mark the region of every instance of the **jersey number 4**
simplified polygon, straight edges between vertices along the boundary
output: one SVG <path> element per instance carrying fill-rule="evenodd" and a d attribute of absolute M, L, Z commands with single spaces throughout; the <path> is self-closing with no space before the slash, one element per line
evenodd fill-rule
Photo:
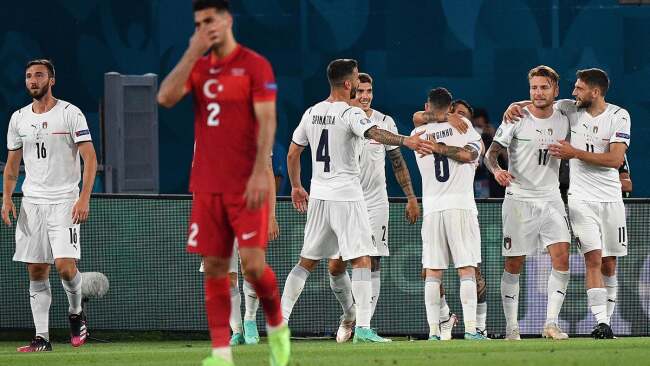
<path fill-rule="evenodd" d="M 321 134 L 316 152 L 316 161 L 324 163 L 324 172 L 330 172 L 330 161 L 328 141 L 329 140 L 328 135 L 328 130 L 324 129 Z"/>

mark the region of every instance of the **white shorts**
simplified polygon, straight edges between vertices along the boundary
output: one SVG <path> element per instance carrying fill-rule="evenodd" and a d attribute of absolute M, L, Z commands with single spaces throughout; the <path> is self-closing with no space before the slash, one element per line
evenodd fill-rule
<path fill-rule="evenodd" d="M 344 261 L 370 255 L 376 252 L 375 245 L 371 232 L 366 204 L 362 201 L 327 201 L 313 198 L 309 200 L 302 252 L 301 257 L 313 260 L 319 260 L 325 258 L 335 259 L 341 257 Z"/>
<path fill-rule="evenodd" d="M 617 257 L 626 256 L 628 252 L 628 242 L 625 209 L 624 205 L 622 201 L 614 202 L 594 202 L 569 199 L 569 214 L 571 225 L 578 246 L 582 254 L 595 250 L 602 249 L 602 257 L 608 257 L 613 256 Z"/>
<path fill-rule="evenodd" d="M 541 253 L 549 245 L 562 242 L 570 243 L 571 238 L 570 234 L 569 223 L 564 204 L 561 200 L 549 201 L 523 201 L 509 198 L 505 198 L 502 207 L 503 235 L 502 255 L 508 257 L 534 255 Z"/>
<path fill-rule="evenodd" d="M 424 216 L 422 227 L 422 260 L 423 268 L 443 270 L 448 268 L 450 263 L 450 254 L 456 268 L 471 266 L 476 267 L 481 261 L 481 240 L 477 214 L 471 210 L 459 209 L 450 209 L 441 211 L 432 212 Z"/>
<path fill-rule="evenodd" d="M 13 259 L 15 261 L 30 263 L 53 263 L 56 258 L 69 258 L 80 259 L 80 224 L 72 224 L 72 211 L 75 201 L 71 201 L 55 204 L 33 204 L 23 200 L 21 206 L 16 228 L 16 249 Z"/>
<path fill-rule="evenodd" d="M 389 206 L 381 207 L 368 209 L 369 220 L 372 234 L 375 240 L 376 246 L 376 251 L 370 255 L 372 256 L 380 256 L 382 257 L 389 256 L 389 250 L 387 242 L 388 238 Z"/>
<path fill-rule="evenodd" d="M 231 273 L 238 273 L 238 265 L 239 259 L 238 246 L 238 242 L 236 238 L 235 239 L 233 245 L 233 249 L 232 254 L 230 259 L 228 272 Z M 204 272 L 204 265 L 203 260 L 201 260 L 200 269 L 199 267 L 199 272 Z"/>

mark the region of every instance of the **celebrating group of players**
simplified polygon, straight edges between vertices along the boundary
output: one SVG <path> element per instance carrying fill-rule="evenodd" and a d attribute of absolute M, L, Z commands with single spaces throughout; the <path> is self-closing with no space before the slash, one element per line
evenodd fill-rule
<path fill-rule="evenodd" d="M 441 282 L 443 272 L 452 262 L 458 271 L 466 339 L 485 340 L 485 282 L 480 275 L 481 241 L 473 188 L 474 173 L 486 148 L 466 117 L 472 108 L 464 101 L 455 101 L 444 87 L 430 90 L 424 110 L 414 114 L 415 130 L 408 136 L 399 135 L 393 118 L 371 108 L 374 81 L 351 59 L 336 59 L 327 66 L 330 96 L 307 109 L 293 135 L 287 158 L 293 206 L 308 215 L 300 259 L 287 278 L 281 296 L 274 272 L 264 261 L 267 242 L 278 235 L 270 155 L 275 132 L 277 88 L 269 61 L 235 42 L 228 0 L 193 0 L 195 32 L 183 57 L 161 85 L 157 102 L 170 108 L 191 92 L 195 111 L 195 147 L 190 184 L 193 200 L 187 243 L 188 251 L 202 255 L 205 278 L 205 302 L 213 352 L 202 365 L 233 365 L 230 345 L 260 341 L 254 321 L 257 304 L 261 303 L 266 316 L 271 365 L 287 365 L 290 357 L 289 317 L 308 277 L 321 259 L 328 259 L 331 287 L 343 310 L 336 340 L 344 343 L 354 334 L 354 342 L 389 342 L 369 327 L 380 293 L 380 258 L 388 255 L 388 204 L 384 163 L 388 155 L 397 180 L 408 198 L 405 219 L 414 224 L 421 214 L 400 146 L 414 150 L 423 185 L 422 257 L 426 314 L 432 340 L 448 340 L 457 318 L 448 308 Z M 530 101 L 512 103 L 483 162 L 501 184 L 507 187 L 502 210 L 505 264 L 500 293 L 507 322 L 506 339 L 520 339 L 517 318 L 520 273 L 526 256 L 546 247 L 553 261 L 548 284 L 547 318 L 542 335 L 554 339 L 568 338 L 557 323 L 569 280 L 568 255 L 571 229 L 585 258 L 588 304 L 597 321 L 593 334 L 595 338 L 613 338 L 609 324 L 616 298 L 616 258 L 627 254 L 625 215 L 617 172 L 630 141 L 630 118 L 626 110 L 605 102 L 609 81 L 602 69 L 579 70 L 573 93 L 575 101 L 557 100 L 559 75 L 548 66 L 538 66 L 529 71 Z M 85 221 L 97 163 L 85 118 L 79 109 L 52 96 L 54 69 L 49 60 L 35 60 L 26 65 L 26 86 L 34 102 L 13 114 L 9 126 L 8 141 L 9 157 L 4 173 L 2 217 L 8 226 L 16 215 L 11 196 L 17 182 L 19 162 L 24 155 L 26 173 L 23 202 L 17 224 L 15 260 L 28 263 L 31 305 L 36 331 L 35 339 L 20 352 L 51 351 L 48 329 L 51 294 L 48 276 L 50 264 L 55 262 L 70 302 L 71 345 L 80 347 L 87 338 L 86 321 L 81 308 L 81 276 L 75 265 L 80 256 L 79 223 Z M 557 184 L 560 159 L 570 159 L 569 216 L 565 211 Z M 300 155 L 309 144 L 311 150 L 312 176 L 309 195 L 300 183 Z M 242 330 L 240 300 L 235 276 L 239 256 L 245 278 L 246 314 Z M 506 150 L 510 161 L 507 172 L 498 165 L 497 157 Z M 79 194 L 79 153 L 84 161 L 83 190 Z M 352 266 L 351 279 L 346 269 L 347 262 Z"/>

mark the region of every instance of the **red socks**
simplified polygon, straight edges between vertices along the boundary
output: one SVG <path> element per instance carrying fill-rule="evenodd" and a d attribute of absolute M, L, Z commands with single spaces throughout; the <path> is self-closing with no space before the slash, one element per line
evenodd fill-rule
<path fill-rule="evenodd" d="M 204 281 L 205 293 L 206 312 L 207 316 L 209 329 L 213 348 L 224 347 L 228 347 L 230 336 L 229 317 L 231 309 L 229 280 L 227 276 L 222 278 L 217 278 L 205 277 Z"/>
<path fill-rule="evenodd" d="M 265 314 L 268 325 L 274 327 L 279 326 L 283 321 L 281 309 L 279 289 L 277 283 L 276 277 L 272 269 L 266 264 L 263 274 L 258 281 L 252 283 L 260 301 Z M 226 320 L 226 326 L 228 323 L 226 318 Z"/>

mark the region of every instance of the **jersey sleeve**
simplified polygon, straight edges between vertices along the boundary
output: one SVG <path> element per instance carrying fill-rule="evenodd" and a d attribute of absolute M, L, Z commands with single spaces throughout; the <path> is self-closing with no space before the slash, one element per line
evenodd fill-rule
<path fill-rule="evenodd" d="M 478 156 L 475 160 L 476 163 L 480 159 L 482 151 L 482 139 L 480 134 L 475 130 L 471 124 L 468 119 L 462 118 L 468 126 L 467 137 L 467 146 L 469 146 L 477 151 Z"/>
<path fill-rule="evenodd" d="M 577 112 L 577 108 L 575 104 L 575 101 L 568 99 L 563 99 L 556 101 L 556 102 L 554 106 L 556 109 L 560 111 L 564 114 L 568 116 L 569 115 Z"/>
<path fill-rule="evenodd" d="M 305 128 L 305 122 L 309 115 L 309 110 L 304 113 L 304 114 L 300 122 L 294 131 L 292 137 L 292 142 L 300 146 L 305 147 L 309 145 L 307 134 Z"/>
<path fill-rule="evenodd" d="M 625 143 L 629 148 L 630 142 L 630 129 L 631 123 L 629 114 L 626 110 L 622 109 L 613 115 L 614 119 L 612 134 L 610 138 L 610 143 L 616 143 L 620 142 Z"/>
<path fill-rule="evenodd" d="M 260 56 L 255 61 L 251 71 L 252 97 L 254 102 L 274 101 L 276 98 L 277 86 L 271 65 L 268 60 Z"/>
<path fill-rule="evenodd" d="M 385 119 L 386 125 L 386 129 L 391 132 L 395 134 L 399 134 L 395 121 L 389 116 L 386 116 L 386 121 Z M 396 149 L 400 147 L 398 146 L 388 145 L 384 145 L 386 151 L 391 151 Z"/>
<path fill-rule="evenodd" d="M 7 149 L 12 151 L 14 150 L 18 150 L 22 148 L 23 144 L 18 131 L 18 112 L 14 112 L 11 117 L 8 128 L 7 139 Z"/>
<path fill-rule="evenodd" d="M 68 128 L 68 130 L 75 144 L 76 143 L 90 141 L 92 140 L 89 128 L 88 127 L 86 119 L 82 112 L 77 108 L 73 106 L 69 106 L 70 111 L 65 115 Z"/>
<path fill-rule="evenodd" d="M 495 142 L 506 148 L 508 148 L 513 138 L 515 133 L 516 127 L 519 123 L 519 122 L 512 123 L 502 122 L 497 130 L 493 140 Z"/>
<path fill-rule="evenodd" d="M 366 116 L 365 112 L 357 107 L 351 107 L 351 108 L 343 112 L 342 117 L 343 120 L 348 121 L 350 128 L 354 134 L 360 137 L 364 138 L 365 132 L 374 126 L 377 126 L 376 122 L 374 122 Z"/>

